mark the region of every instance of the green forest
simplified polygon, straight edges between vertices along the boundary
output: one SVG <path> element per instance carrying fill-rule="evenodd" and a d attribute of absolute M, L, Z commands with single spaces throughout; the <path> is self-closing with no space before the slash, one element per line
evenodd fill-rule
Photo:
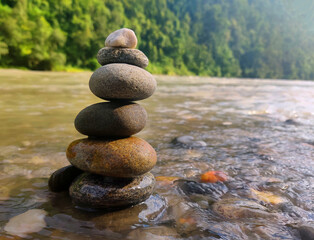
<path fill-rule="evenodd" d="M 314 50 L 313 11 L 314 1 L 308 0 L 148 0 L 0 0 L 0 67 L 5 68 L 16 67 L 37 70 L 59 70 L 80 69 L 93 70 L 99 67 L 96 58 L 97 51 L 104 46 L 105 39 L 112 31 L 125 27 L 133 29 L 138 37 L 138 48 L 144 52 L 150 60 L 147 70 L 156 74 L 215 76 L 220 77 L 268 78 L 285 79 L 314 79 Z"/>

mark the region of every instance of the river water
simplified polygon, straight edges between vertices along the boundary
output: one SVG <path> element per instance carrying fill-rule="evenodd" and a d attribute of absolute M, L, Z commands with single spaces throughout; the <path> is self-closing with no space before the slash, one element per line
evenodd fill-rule
<path fill-rule="evenodd" d="M 65 151 L 69 143 L 84 136 L 75 131 L 73 122 L 77 113 L 86 106 L 101 101 L 89 92 L 88 81 L 91 73 L 53 73 L 10 70 L 0 70 L 0 213 L 0 239 L 20 239 L 4 229 L 11 218 L 32 209 L 41 209 L 45 211 L 44 226 L 40 231 L 26 234 L 29 239 L 214 239 L 305 239 L 314 235 L 314 82 L 307 81 L 222 79 L 197 77 L 178 77 L 156 76 L 158 88 L 154 95 L 148 99 L 138 102 L 146 108 L 149 118 L 148 124 L 137 136 L 146 140 L 157 150 L 158 162 L 152 171 L 155 176 L 167 176 L 158 179 L 154 195 L 145 203 L 131 208 L 109 213 L 94 211 L 87 212 L 74 206 L 66 193 L 56 194 L 48 191 L 47 182 L 51 172 L 69 164 L 65 156 Z M 228 182 L 199 183 L 200 175 L 210 170 L 221 171 L 228 175 Z M 196 147 L 192 144 L 173 143 L 174 139 L 183 135 L 193 136 L 195 141 L 204 141 L 206 146 Z M 31 216 L 27 222 L 32 225 Z"/>

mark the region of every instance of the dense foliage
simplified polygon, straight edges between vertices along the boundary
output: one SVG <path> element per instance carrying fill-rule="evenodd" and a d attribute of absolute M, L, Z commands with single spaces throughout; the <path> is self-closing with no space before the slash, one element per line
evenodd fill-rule
<path fill-rule="evenodd" d="M 132 29 L 136 32 L 139 42 L 138 48 L 144 52 L 151 60 L 148 69 L 154 73 L 173 74 L 189 74 L 232 77 L 314 79 L 314 37 L 312 24 L 313 20 L 312 13 L 314 4 L 312 0 L 194 0 L 37 0 L 0 0 L 0 66 L 4 67 L 17 66 L 32 69 L 53 70 L 60 70 L 69 67 L 85 68 L 93 70 L 99 66 L 95 58 L 97 51 L 104 45 L 104 41 L 109 33 L 122 27 L 127 27 Z"/>

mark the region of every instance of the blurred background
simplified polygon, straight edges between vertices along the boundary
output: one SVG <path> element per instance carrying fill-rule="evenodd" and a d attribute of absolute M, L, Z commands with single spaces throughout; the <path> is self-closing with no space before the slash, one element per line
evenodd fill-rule
<path fill-rule="evenodd" d="M 36 70 L 55 70 L 60 71 L 94 70 L 99 67 L 95 56 L 100 48 L 104 46 L 105 39 L 112 31 L 125 27 L 133 29 L 137 35 L 139 42 L 138 48 L 146 54 L 151 62 L 147 70 L 156 74 L 256 78 L 289 79 L 314 79 L 314 2 L 310 0 L 198 0 L 36 0 L 0 0 L 0 68 L 22 68 Z"/>

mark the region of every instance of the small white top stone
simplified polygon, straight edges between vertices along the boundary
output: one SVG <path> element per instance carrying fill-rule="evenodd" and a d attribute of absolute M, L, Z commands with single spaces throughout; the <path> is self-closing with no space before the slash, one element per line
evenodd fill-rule
<path fill-rule="evenodd" d="M 105 42 L 105 46 L 107 47 L 111 47 L 130 48 L 135 48 L 137 44 L 137 38 L 133 30 L 126 28 L 122 28 L 111 33 L 107 38 Z"/>

